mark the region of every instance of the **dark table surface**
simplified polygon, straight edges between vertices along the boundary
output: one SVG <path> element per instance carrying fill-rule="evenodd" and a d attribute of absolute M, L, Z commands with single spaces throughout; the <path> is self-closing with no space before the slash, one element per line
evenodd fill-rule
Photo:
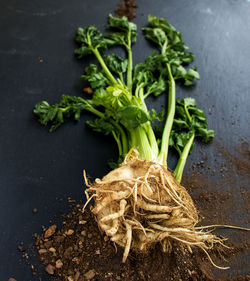
<path fill-rule="evenodd" d="M 114 11 L 117 1 L 90 0 L 54 1 L 0 0 L 0 82 L 1 88 L 0 109 L 0 280 L 4 281 L 11 277 L 19 280 L 40 280 L 33 275 L 28 265 L 16 248 L 23 240 L 25 249 L 32 245 L 32 234 L 41 232 L 41 225 L 49 226 L 50 220 L 61 223 L 60 215 L 69 211 L 68 196 L 79 201 L 85 195 L 81 170 L 85 169 L 92 178 L 103 176 L 108 170 L 106 163 L 107 159 L 116 157 L 115 144 L 111 139 L 91 132 L 83 125 L 89 116 L 84 114 L 79 124 L 70 122 L 52 134 L 38 124 L 32 113 L 33 104 L 46 99 L 52 103 L 58 101 L 62 93 L 73 95 L 82 95 L 82 82 L 78 79 L 89 60 L 79 62 L 74 58 L 73 51 L 76 46 L 73 39 L 77 27 L 95 23 L 101 30 L 105 29 L 108 14 Z M 139 28 L 146 25 L 148 13 L 165 18 L 183 33 L 184 40 L 196 57 L 195 61 L 202 79 L 195 86 L 187 90 L 177 86 L 177 96 L 183 97 L 188 95 L 196 98 L 197 104 L 204 108 L 208 118 L 210 128 L 215 130 L 216 140 L 207 146 L 197 143 L 191 157 L 188 161 L 184 176 L 190 175 L 192 166 L 205 154 L 207 165 L 216 167 L 216 171 L 208 177 L 215 183 L 222 180 L 222 176 L 218 169 L 219 165 L 227 165 L 227 160 L 220 151 L 226 151 L 235 156 L 242 142 L 248 145 L 250 134 L 249 122 L 250 116 L 250 1 L 244 0 L 178 0 L 138 0 L 137 16 L 134 21 Z M 233 166 L 228 183 L 222 184 L 219 191 L 234 195 L 235 200 L 223 218 L 223 222 L 247 226 L 249 218 L 246 195 L 239 186 L 249 188 L 249 170 L 242 177 Z M 217 278 L 236 276 L 249 273 L 250 256 L 246 252 L 237 258 L 240 263 L 232 262 L 230 271 L 216 272 Z M 152 48 L 140 35 L 133 49 L 135 63 L 139 62 L 152 52 Z M 226 229 L 225 234 L 232 239 L 247 239 L 238 232 Z M 166 97 L 162 96 L 157 101 L 149 100 L 157 108 L 166 103 Z M 205 187 L 212 192 L 218 192 L 216 184 Z M 39 273 L 41 280 L 48 280 L 47 274 Z M 33 208 L 39 209 L 37 214 L 32 213 Z M 32 263 L 39 264 L 37 259 L 33 258 Z M 208 223 L 214 223 L 208 218 Z"/>

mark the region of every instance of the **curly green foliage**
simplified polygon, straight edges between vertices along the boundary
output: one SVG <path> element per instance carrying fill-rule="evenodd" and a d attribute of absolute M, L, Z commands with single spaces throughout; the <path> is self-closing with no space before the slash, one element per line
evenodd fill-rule
<path fill-rule="evenodd" d="M 127 21 L 129 20 L 125 17 L 120 18 L 109 15 L 108 23 L 110 28 L 118 30 L 109 34 L 103 35 L 97 27 L 93 25 L 88 26 L 84 28 L 78 27 L 75 40 L 82 46 L 75 50 L 75 54 L 79 59 L 87 55 L 90 55 L 93 51 L 93 49 L 98 49 L 102 51 L 112 46 L 117 45 L 123 45 L 128 48 L 130 47 L 129 44 L 135 42 L 137 37 L 137 27 L 134 23 Z"/>
<path fill-rule="evenodd" d="M 207 143 L 211 141 L 214 137 L 214 131 L 208 129 L 208 124 L 205 115 L 204 111 L 197 108 L 196 105 L 195 99 L 191 98 L 186 98 L 182 99 L 177 99 L 176 104 L 177 102 L 175 116 L 173 127 L 171 132 L 170 141 L 169 145 L 175 148 L 181 156 L 182 151 L 193 134 L 198 138 Z"/>
<path fill-rule="evenodd" d="M 108 80 L 103 73 L 98 71 L 98 67 L 94 64 L 90 64 L 89 66 L 85 68 L 85 74 L 83 75 L 81 75 L 81 79 L 88 81 L 92 89 L 102 88 L 107 86 L 108 84 Z"/>
<path fill-rule="evenodd" d="M 165 64 L 166 61 L 162 55 L 158 55 L 154 52 L 151 56 L 147 57 L 143 63 L 140 63 L 135 66 L 134 71 L 133 79 L 133 83 L 136 88 L 140 88 L 143 87 L 144 89 L 145 95 L 145 99 L 148 95 L 152 94 L 156 97 L 166 91 L 167 85 L 166 81 L 168 80 Z"/>
<path fill-rule="evenodd" d="M 165 165 L 167 157 L 167 150 L 169 146 L 174 147 L 183 157 L 183 151 L 189 151 L 194 139 L 194 135 L 201 138 L 206 142 L 210 141 L 214 135 L 213 131 L 207 129 L 207 122 L 203 111 L 196 108 L 195 100 L 188 98 L 175 101 L 175 80 L 182 79 L 185 85 L 192 85 L 195 79 L 199 79 L 199 75 L 195 68 L 185 69 L 193 60 L 194 56 L 183 43 L 181 33 L 163 19 L 149 16 L 149 26 L 143 29 L 147 38 L 155 43 L 160 50 L 147 57 L 144 62 L 133 66 L 132 53 L 132 44 L 137 40 L 137 27 L 125 17 L 120 18 L 109 15 L 108 24 L 112 32 L 103 35 L 97 27 L 93 25 L 77 29 L 76 40 L 80 47 L 74 51 L 78 59 L 88 55 L 94 55 L 99 64 L 91 64 L 85 68 L 84 73 L 80 78 L 87 82 L 93 91 L 87 98 L 68 96 L 64 95 L 59 103 L 52 105 L 45 101 L 40 102 L 35 106 L 34 111 L 42 125 L 50 125 L 50 131 L 54 131 L 68 119 L 72 119 L 78 121 L 83 110 L 93 113 L 97 119 L 85 122 L 91 129 L 105 135 L 112 135 L 117 144 L 119 153 L 119 161 L 121 161 L 131 148 L 137 148 L 140 158 L 155 161 Z M 150 95 L 158 96 L 168 90 L 169 99 L 166 119 L 163 132 L 156 136 L 151 128 L 154 121 L 163 122 L 165 111 L 157 113 L 155 109 L 149 110 L 145 100 Z M 127 53 L 127 57 L 123 58 L 114 53 L 104 54 L 105 50 L 116 45 L 123 47 Z M 178 166 L 178 173 L 181 177 L 184 165 L 182 161 Z M 188 153 L 185 152 L 185 160 Z M 113 167 L 114 163 L 110 162 Z"/>
<path fill-rule="evenodd" d="M 43 101 L 35 105 L 34 112 L 39 118 L 39 122 L 43 125 L 45 126 L 49 124 L 51 125 L 50 130 L 52 132 L 65 122 L 65 120 L 71 117 L 77 121 L 79 121 L 80 117 L 81 111 L 85 109 L 85 110 L 89 108 L 90 106 L 87 101 L 83 99 L 80 97 L 69 96 L 63 95 L 61 100 L 60 103 L 51 106 L 47 101 Z"/>
<path fill-rule="evenodd" d="M 185 66 L 191 63 L 195 59 L 192 53 L 187 51 L 189 48 L 185 46 L 180 32 L 176 30 L 173 26 L 169 24 L 166 20 L 149 15 L 148 17 L 149 23 L 149 27 L 143 28 L 143 30 L 147 39 L 154 42 L 161 48 L 161 53 L 165 58 L 165 62 L 170 65 L 172 74 L 175 80 L 179 79 L 184 81 L 184 86 L 189 86 L 193 84 L 194 80 L 200 78 L 196 68 L 190 68 L 186 70 Z"/>
<path fill-rule="evenodd" d="M 109 44 L 110 46 L 117 45 L 122 45 L 128 48 L 129 48 L 130 42 L 132 43 L 136 42 L 137 36 L 137 26 L 133 23 L 128 21 L 127 17 L 125 17 L 125 16 L 121 18 L 117 17 L 113 17 L 110 13 L 108 20 L 109 26 L 112 30 L 113 29 L 117 31 L 105 35 L 105 38 L 109 40 Z"/>
<path fill-rule="evenodd" d="M 123 73 L 125 73 L 127 70 L 128 65 L 128 61 L 127 59 L 123 59 L 119 56 L 115 54 L 109 54 L 104 56 L 104 61 L 111 72 L 116 74 L 120 77 L 122 77 Z"/>
<path fill-rule="evenodd" d="M 107 49 L 110 44 L 109 45 L 109 40 L 107 40 L 97 28 L 96 26 L 92 25 L 85 27 L 84 29 L 80 27 L 77 29 L 76 36 L 76 42 L 80 43 L 81 47 L 75 50 L 75 53 L 78 58 L 81 58 L 92 53 L 93 49 L 99 49 L 103 50 Z"/>

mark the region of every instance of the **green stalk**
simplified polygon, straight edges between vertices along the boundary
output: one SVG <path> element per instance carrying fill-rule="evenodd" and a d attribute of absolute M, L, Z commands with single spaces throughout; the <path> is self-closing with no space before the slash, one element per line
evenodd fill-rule
<path fill-rule="evenodd" d="M 92 48 L 92 50 L 94 54 L 98 60 L 102 68 L 106 75 L 113 84 L 119 84 L 118 81 L 117 81 L 109 70 L 103 59 L 98 50 L 99 49 Z M 122 154 L 125 155 L 128 153 L 128 144 L 127 137 L 124 131 L 121 127 L 121 126 L 116 123 L 115 121 L 111 120 L 112 125 L 114 125 L 119 131 L 121 135 L 122 145 Z M 94 107 L 88 110 L 96 114 Z M 99 117 L 104 118 L 104 114 L 101 116 L 97 114 Z M 131 72 L 131 77 L 132 75 L 132 70 Z"/>
<path fill-rule="evenodd" d="M 132 92 L 132 75 L 133 63 L 132 58 L 131 41 L 131 32 L 129 29 L 128 36 L 128 45 L 127 43 L 126 47 L 128 54 L 128 61 L 127 78 L 127 86 L 129 91 Z"/>
<path fill-rule="evenodd" d="M 192 121 L 192 119 L 186 106 L 184 108 L 186 113 L 190 123 Z"/>
<path fill-rule="evenodd" d="M 152 159 L 150 160 L 156 161 L 157 159 L 158 153 L 159 151 L 157 142 L 150 122 L 149 121 L 142 125 L 144 128 L 146 132 L 148 139 L 149 142 L 151 147 L 152 153 Z M 144 90 L 142 86 L 139 89 L 138 96 L 140 97 L 142 104 L 141 106 L 144 111 L 146 112 L 148 111 L 147 108 L 145 101 Z"/>
<path fill-rule="evenodd" d="M 166 40 L 162 46 L 160 47 L 162 48 L 161 52 L 164 56 L 166 53 L 166 52 L 168 45 L 168 41 L 166 37 Z"/>
<path fill-rule="evenodd" d="M 121 73 L 119 73 L 119 78 L 121 82 L 120 85 L 121 83 L 124 87 L 124 83 L 123 74 Z"/>
<path fill-rule="evenodd" d="M 121 143 L 118 137 L 114 131 L 112 131 L 112 134 L 117 143 L 118 146 L 119 156 L 123 155 L 123 151 Z"/>
<path fill-rule="evenodd" d="M 103 59 L 98 50 L 99 49 L 92 48 L 92 51 L 98 60 L 102 68 L 106 75 L 112 83 L 113 85 L 118 84 L 117 80 L 114 77 L 109 70 Z"/>
<path fill-rule="evenodd" d="M 175 81 L 172 75 L 171 69 L 169 64 L 167 62 L 167 66 L 169 77 L 169 84 L 168 103 L 168 114 L 163 133 L 160 152 L 158 156 L 158 162 L 163 165 L 167 165 L 167 162 L 166 162 L 168 154 L 169 142 L 170 133 L 172 128 L 175 112 L 175 105 L 176 101 L 175 94 Z"/>
<path fill-rule="evenodd" d="M 111 124 L 116 127 L 119 131 L 121 135 L 122 145 L 122 149 L 123 153 L 121 154 L 126 155 L 128 153 L 129 149 L 127 137 L 125 132 L 121 126 L 116 122 L 112 120 L 110 120 Z"/>
<path fill-rule="evenodd" d="M 194 132 L 192 135 L 185 146 L 183 151 L 182 154 L 181 154 L 176 167 L 174 171 L 174 173 L 176 180 L 180 183 L 181 181 L 183 172 L 186 162 L 188 156 L 194 140 L 195 134 Z"/>
<path fill-rule="evenodd" d="M 84 108 L 86 110 L 93 113 L 94 114 L 103 119 L 105 118 L 105 115 L 103 113 L 96 109 L 88 103 L 85 102 L 85 104 L 88 106 Z"/>
<path fill-rule="evenodd" d="M 141 90 L 142 87 L 143 89 L 143 83 L 142 83 L 138 85 L 136 85 L 135 94 L 134 92 L 135 97 L 139 97 L 139 94 Z M 145 99 L 144 95 L 143 97 L 143 101 Z"/>
<path fill-rule="evenodd" d="M 144 89 L 142 83 L 140 87 L 139 85 L 138 94 L 139 99 L 140 97 L 141 104 L 138 105 L 146 112 L 148 111 L 145 101 L 144 94 Z"/>
<path fill-rule="evenodd" d="M 130 134 L 131 141 L 130 145 L 131 149 L 132 147 L 138 150 L 140 159 L 152 161 L 153 159 L 153 155 L 151 146 L 148 139 L 147 134 L 145 130 L 142 125 L 140 125 L 134 129 L 129 130 Z"/>
<path fill-rule="evenodd" d="M 159 152 L 158 146 L 153 129 L 152 128 L 150 122 L 148 122 L 144 125 L 145 127 L 145 128 L 148 138 L 151 148 L 152 152 L 152 161 L 157 161 L 157 157 Z"/>

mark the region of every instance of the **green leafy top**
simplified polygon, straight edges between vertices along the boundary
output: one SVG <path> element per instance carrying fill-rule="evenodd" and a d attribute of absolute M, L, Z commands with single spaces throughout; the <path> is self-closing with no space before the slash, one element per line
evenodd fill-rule
<path fill-rule="evenodd" d="M 163 19 L 149 16 L 149 27 L 143 29 L 147 38 L 159 46 L 160 52 L 155 52 L 143 62 L 133 66 L 132 53 L 132 45 L 137 39 L 137 28 L 135 24 L 128 21 L 126 17 L 119 18 L 109 15 L 108 23 L 112 32 L 104 35 L 93 25 L 77 29 L 76 36 L 76 41 L 80 46 L 74 51 L 78 59 L 88 55 L 94 55 L 100 65 L 91 64 L 85 68 L 85 73 L 80 77 L 89 84 L 93 92 L 88 98 L 68 96 L 64 95 L 59 103 L 52 105 L 45 101 L 38 103 L 35 107 L 34 112 L 38 117 L 41 124 L 46 125 L 51 124 L 50 131 L 54 130 L 64 123 L 66 119 L 72 118 L 78 121 L 83 110 L 87 110 L 95 115 L 96 119 L 92 121 L 87 121 L 87 125 L 95 131 L 112 135 L 116 141 L 119 153 L 119 163 L 132 147 L 139 151 L 139 158 L 156 161 L 166 166 L 166 158 L 161 156 L 162 152 L 167 150 L 169 145 L 176 148 L 181 156 L 186 146 L 193 142 L 194 135 L 201 138 L 207 143 L 213 136 L 213 132 L 207 129 L 207 123 L 203 111 L 196 108 L 195 100 L 188 98 L 177 101 L 175 118 L 174 120 L 175 102 L 175 79 L 183 79 L 185 85 L 191 85 L 195 78 L 199 80 L 199 75 L 195 68 L 190 68 L 186 70 L 185 66 L 193 61 L 194 57 L 187 49 L 183 42 L 180 32 Z M 145 101 L 150 94 L 157 96 L 168 91 L 169 101 L 166 124 L 159 143 L 152 129 L 152 123 L 155 119 L 162 123 L 164 116 L 164 111 L 158 113 L 153 109 L 149 111 Z M 121 45 L 127 51 L 127 58 L 123 58 L 115 54 L 101 54 L 107 49 L 115 45 Z M 170 133 L 173 122 L 173 129 Z"/>
<path fill-rule="evenodd" d="M 201 139 L 206 143 L 211 141 L 214 137 L 214 130 L 208 130 L 208 125 L 207 120 L 205 116 L 204 111 L 197 108 L 196 105 L 195 99 L 191 98 L 185 98 L 181 100 L 177 98 L 176 105 L 176 112 L 170 139 L 170 146 L 172 146 L 177 150 L 180 155 L 188 141 L 193 134 L 197 137 Z"/>
<path fill-rule="evenodd" d="M 192 85 L 195 79 L 199 79 L 199 75 L 196 68 L 192 68 L 192 67 L 187 70 L 186 71 L 185 66 L 191 63 L 195 59 L 192 53 L 187 51 L 189 48 L 185 46 L 180 32 L 176 30 L 173 26 L 169 24 L 166 20 L 149 15 L 148 17 L 149 23 L 149 27 L 143 28 L 143 30 L 147 39 L 159 45 L 161 49 L 161 53 L 164 57 L 166 62 L 170 65 L 172 73 L 175 80 L 179 79 L 184 80 L 184 85 L 188 86 Z"/>
<path fill-rule="evenodd" d="M 75 50 L 75 53 L 79 59 L 80 58 L 92 54 L 94 48 L 96 50 L 98 49 L 102 51 L 112 46 L 117 45 L 123 45 L 127 48 L 130 48 L 130 44 L 135 42 L 137 37 L 137 27 L 134 23 L 127 21 L 129 20 L 125 17 L 120 18 L 109 15 L 108 22 L 110 28 L 118 31 L 104 35 L 98 30 L 96 26 L 92 25 L 88 26 L 84 28 L 78 27 L 76 34 L 76 42 L 80 43 L 81 47 Z"/>
<path fill-rule="evenodd" d="M 75 54 L 76 54 L 78 58 L 81 58 L 92 53 L 93 49 L 107 49 L 109 45 L 109 40 L 107 40 L 97 28 L 96 26 L 92 25 L 85 27 L 84 29 L 79 27 L 77 30 L 76 35 L 76 42 L 77 42 L 81 44 L 80 48 L 75 50 Z"/>
<path fill-rule="evenodd" d="M 89 66 L 85 68 L 85 74 L 83 75 L 81 75 L 81 79 L 86 80 L 88 81 L 92 89 L 102 88 L 107 86 L 109 82 L 108 80 L 102 72 L 98 71 L 98 67 L 94 64 L 90 64 Z"/>
<path fill-rule="evenodd" d="M 157 96 L 164 92 L 167 88 L 167 83 L 168 77 L 165 63 L 167 63 L 162 55 L 158 55 L 155 53 L 153 53 L 152 56 L 147 57 L 143 63 L 140 63 L 135 66 L 134 70 L 133 83 L 136 89 L 135 93 L 136 92 L 140 90 L 138 89 L 144 88 L 144 96 L 146 97 L 151 94 L 153 94 Z"/>
<path fill-rule="evenodd" d="M 111 28 L 117 31 L 108 34 L 104 37 L 110 40 L 109 42 L 110 46 L 115 45 L 123 45 L 128 48 L 130 48 L 130 42 L 134 43 L 135 41 L 136 43 L 137 35 L 137 26 L 133 23 L 128 21 L 127 17 L 117 18 L 119 17 L 113 17 L 110 13 L 109 17 L 109 21 L 108 19 L 110 29 Z"/>
<path fill-rule="evenodd" d="M 51 125 L 50 130 L 52 132 L 65 122 L 66 119 L 73 116 L 73 118 L 77 121 L 81 120 L 80 119 L 80 115 L 82 110 L 86 109 L 87 111 L 90 106 L 87 101 L 80 97 L 69 96 L 63 95 L 61 100 L 60 103 L 51 106 L 48 102 L 44 101 L 41 102 L 35 105 L 34 112 L 39 118 L 39 122 L 43 125 L 45 126 L 49 124 Z"/>
<path fill-rule="evenodd" d="M 109 54 L 104 56 L 104 60 L 107 66 L 110 70 L 112 72 L 119 75 L 121 77 L 123 76 L 121 75 L 127 71 L 128 64 L 128 60 L 127 59 L 123 59 L 119 56 L 115 54 Z"/>

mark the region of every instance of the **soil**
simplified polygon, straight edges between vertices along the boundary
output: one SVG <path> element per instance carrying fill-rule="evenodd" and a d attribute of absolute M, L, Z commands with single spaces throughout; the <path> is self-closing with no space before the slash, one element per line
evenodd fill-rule
<path fill-rule="evenodd" d="M 135 8 L 138 8 L 138 5 L 132 0 L 124 0 L 119 3 L 118 2 L 118 7 L 115 11 L 115 14 L 120 17 L 126 16 L 130 21 L 134 19 L 136 17 Z"/>
<path fill-rule="evenodd" d="M 78 204 L 67 217 L 61 229 L 49 237 L 45 235 L 52 227 L 54 231 L 55 226 L 49 227 L 42 236 L 37 238 L 36 245 L 41 261 L 44 263 L 46 272 L 52 277 L 51 280 L 67 280 L 71 281 L 96 280 L 132 280 L 130 281 L 142 280 L 214 280 L 209 269 L 210 265 L 206 257 L 202 252 L 196 251 L 192 254 L 187 251 L 183 252 L 176 246 L 170 254 L 162 253 L 160 247 L 151 251 L 146 254 L 141 254 L 132 252 L 128 260 L 125 264 L 121 263 L 123 251 L 120 247 L 117 248 L 110 240 L 99 231 L 94 217 L 90 211 L 82 214 L 82 207 Z"/>
<path fill-rule="evenodd" d="M 218 142 L 214 141 L 214 144 L 216 148 L 216 154 L 219 158 L 219 162 L 215 157 L 212 164 L 213 170 L 206 163 L 207 160 L 205 155 L 201 156 L 205 160 L 194 164 L 188 169 L 193 171 L 183 178 L 183 184 L 191 195 L 197 207 L 205 218 L 209 218 L 209 224 L 213 218 L 213 223 L 221 224 L 222 222 L 225 224 L 246 224 L 250 222 L 250 193 L 249 189 L 250 181 L 250 155 L 249 144 L 243 139 L 238 146 L 233 148 L 230 152 Z M 241 202 L 241 211 L 245 214 L 241 222 L 239 219 L 235 222 L 235 216 L 242 217 L 242 214 L 236 213 L 240 210 L 234 208 Z M 234 209 L 234 217 L 226 214 L 232 213 Z M 215 210 L 212 214 L 211 212 L 211 208 Z M 205 152 L 201 152 L 202 155 Z"/>

